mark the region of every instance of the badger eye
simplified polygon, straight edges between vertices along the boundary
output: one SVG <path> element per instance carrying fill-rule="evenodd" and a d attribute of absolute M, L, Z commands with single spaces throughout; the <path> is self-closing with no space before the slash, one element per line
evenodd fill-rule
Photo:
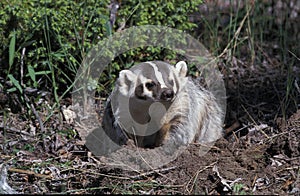
<path fill-rule="evenodd" d="M 153 82 L 147 82 L 145 85 L 148 90 L 152 90 L 156 85 L 155 82 L 151 81 Z"/>

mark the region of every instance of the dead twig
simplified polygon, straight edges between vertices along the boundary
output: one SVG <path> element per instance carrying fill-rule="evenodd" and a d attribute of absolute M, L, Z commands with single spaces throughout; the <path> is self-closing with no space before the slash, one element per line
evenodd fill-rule
<path fill-rule="evenodd" d="M 0 124 L 0 129 L 4 129 L 9 132 L 17 133 L 22 134 L 28 136 L 33 136 L 31 134 L 21 130 L 11 127 L 4 126 L 3 124 Z"/>
<path fill-rule="evenodd" d="M 39 174 L 32 171 L 25 170 L 16 168 L 9 168 L 8 171 L 18 173 L 30 175 L 37 176 L 35 177 L 41 178 L 52 179 L 52 176 L 51 175 Z"/>
<path fill-rule="evenodd" d="M 41 133 L 45 133 L 46 132 L 42 121 L 39 115 L 34 106 L 30 101 L 26 94 L 24 94 L 25 100 L 27 103 L 31 103 L 29 104 L 31 109 L 35 116 L 38 121 L 39 125 L 40 125 Z M 43 140 L 43 148 L 46 149 L 46 142 L 47 141 Z"/>
<path fill-rule="evenodd" d="M 247 110 L 243 105 L 241 105 L 244 110 L 252 121 L 257 127 L 259 127 L 255 120 L 253 118 Z M 262 133 L 263 133 L 264 136 L 269 139 L 270 137 L 261 129 L 258 130 Z"/>
<path fill-rule="evenodd" d="M 293 170 L 296 169 L 300 169 L 300 166 L 295 166 L 291 167 L 283 168 L 277 171 L 275 171 L 275 174 L 277 174 L 283 171 Z"/>
<path fill-rule="evenodd" d="M 30 103 L 30 107 L 36 118 L 37 119 L 40 126 L 41 132 L 44 133 L 45 133 L 45 129 L 42 121 L 40 117 L 33 104 L 31 103 Z M 24 95 L 25 99 L 26 102 L 30 102 L 29 98 L 28 99 L 27 95 Z"/>
<path fill-rule="evenodd" d="M 241 30 L 243 27 L 246 20 L 249 16 L 251 9 L 249 9 L 244 17 L 240 23 L 238 28 L 235 33 L 233 37 L 227 45 L 223 51 L 220 55 L 218 55 L 217 59 L 219 59 L 226 54 L 231 47 L 233 42 L 237 39 L 238 39 L 239 33 L 240 35 Z"/>
<path fill-rule="evenodd" d="M 153 170 L 148 172 L 146 172 L 133 176 L 129 177 L 132 179 L 140 179 L 138 178 L 149 176 L 155 173 L 161 174 L 162 173 L 167 171 L 172 170 L 178 167 L 174 166 L 173 167 L 158 169 Z"/>
<path fill-rule="evenodd" d="M 199 174 L 200 173 L 208 169 L 209 168 L 214 167 L 217 162 L 216 160 L 215 162 L 214 162 L 209 165 L 208 165 L 201 169 L 197 171 L 195 175 L 190 179 L 186 186 L 186 191 L 189 193 L 187 194 L 191 194 L 194 187 Z M 190 186 L 192 187 L 188 188 L 190 184 L 192 185 Z"/>
<path fill-rule="evenodd" d="M 111 175 L 100 173 L 95 172 L 91 171 L 88 171 L 80 169 L 72 168 L 67 168 L 69 169 L 61 170 L 60 173 L 64 173 L 70 171 L 75 171 L 82 172 L 82 174 L 92 174 L 96 176 L 101 176 L 111 178 L 122 180 L 127 180 L 131 179 L 129 177 L 125 177 L 113 175 Z M 72 178 L 72 176 L 71 176 L 68 178 Z"/>

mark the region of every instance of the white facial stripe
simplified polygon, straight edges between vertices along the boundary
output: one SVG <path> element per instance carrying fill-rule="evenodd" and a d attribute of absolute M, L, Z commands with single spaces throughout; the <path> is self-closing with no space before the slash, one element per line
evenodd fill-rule
<path fill-rule="evenodd" d="M 142 95 L 144 95 L 148 97 L 153 97 L 153 95 L 152 91 L 150 91 L 146 88 L 145 84 L 149 81 L 148 79 L 142 76 L 140 76 L 140 80 L 143 85 L 144 89 L 143 87 L 143 91 Z"/>
<path fill-rule="evenodd" d="M 157 65 L 151 62 L 146 62 L 149 64 L 153 67 L 155 75 L 157 79 L 161 86 L 161 88 L 167 88 L 167 87 L 163 79 L 162 74 L 158 69 Z"/>
<path fill-rule="evenodd" d="M 177 91 L 177 85 L 175 81 L 174 74 L 173 72 L 171 75 L 170 73 L 169 80 L 169 81 L 173 81 L 173 90 L 176 95 Z"/>

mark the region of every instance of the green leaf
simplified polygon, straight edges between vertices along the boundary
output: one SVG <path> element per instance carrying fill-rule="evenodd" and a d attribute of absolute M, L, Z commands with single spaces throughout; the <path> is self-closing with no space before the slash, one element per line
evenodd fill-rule
<path fill-rule="evenodd" d="M 50 69 L 49 71 L 41 71 L 35 72 L 35 75 L 44 75 L 51 74 L 51 73 Z"/>
<path fill-rule="evenodd" d="M 9 80 L 10 78 L 10 82 L 12 82 L 12 83 L 19 91 L 21 94 L 23 92 L 22 88 L 18 80 L 15 79 L 13 75 L 9 74 L 8 75 Z"/>
<path fill-rule="evenodd" d="M 107 36 L 111 36 L 112 34 L 112 28 L 109 21 L 107 21 L 105 25 L 106 33 L 107 31 Z"/>
<path fill-rule="evenodd" d="M 16 32 L 13 32 L 12 37 L 10 41 L 9 50 L 9 66 L 12 66 L 15 54 L 15 50 L 16 36 Z"/>
<path fill-rule="evenodd" d="M 15 92 L 17 89 L 15 87 L 11 87 L 13 88 L 7 89 L 7 92 L 12 93 L 10 92 Z"/>
<path fill-rule="evenodd" d="M 36 76 L 35 70 L 34 70 L 33 66 L 29 65 L 28 66 L 28 72 L 31 79 L 34 83 L 34 87 L 37 87 Z"/>

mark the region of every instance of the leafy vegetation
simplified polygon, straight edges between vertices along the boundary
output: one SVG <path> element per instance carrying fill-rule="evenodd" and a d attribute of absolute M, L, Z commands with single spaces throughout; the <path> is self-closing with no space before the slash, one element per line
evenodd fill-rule
<path fill-rule="evenodd" d="M 83 2 L 69 1 L 38 1 L 32 0 L 20 1 L 17 0 L 13 1 L 2 1 L 0 4 L 1 9 L 0 14 L 1 18 L 0 23 L 0 28 L 2 48 L 0 49 L 2 69 L 1 76 L 7 80 L 13 78 L 23 85 L 22 88 L 29 87 L 51 90 L 57 103 L 59 100 L 58 94 L 63 95 L 70 90 L 67 86 L 70 86 L 83 57 L 87 50 L 100 39 L 107 34 L 106 26 L 108 18 L 107 1 L 87 1 Z M 14 86 L 21 90 L 14 81 Z"/>
<path fill-rule="evenodd" d="M 2 1 L 0 4 L 0 42 L 3 43 L 0 49 L 1 66 L 1 77 L 13 83 L 13 87 L 9 91 L 19 91 L 22 95 L 22 88 L 29 87 L 41 89 L 45 89 L 52 92 L 57 104 L 63 96 L 70 92 L 76 72 L 83 59 L 90 49 L 98 43 L 98 41 L 108 36 L 118 28 L 118 24 L 125 21 L 126 26 L 150 24 L 165 25 L 184 30 L 191 30 L 197 25 L 188 21 L 188 14 L 197 8 L 201 1 L 182 1 L 184 0 L 149 2 L 144 0 L 138 1 L 133 0 L 122 2 L 115 26 L 111 29 L 109 22 L 109 0 L 99 1 L 95 0 L 79 2 L 75 1 L 56 1 L 46 0 L 42 1 L 32 0 L 21 1 L 17 0 L 11 1 Z M 146 50 L 141 50 L 131 51 L 121 56 L 122 60 L 116 60 L 111 67 L 109 75 L 106 79 L 113 79 L 119 70 L 131 64 L 133 60 L 141 60 L 146 55 L 142 55 Z M 158 49 L 152 48 L 147 51 L 158 58 L 165 56 L 164 49 Z"/>

